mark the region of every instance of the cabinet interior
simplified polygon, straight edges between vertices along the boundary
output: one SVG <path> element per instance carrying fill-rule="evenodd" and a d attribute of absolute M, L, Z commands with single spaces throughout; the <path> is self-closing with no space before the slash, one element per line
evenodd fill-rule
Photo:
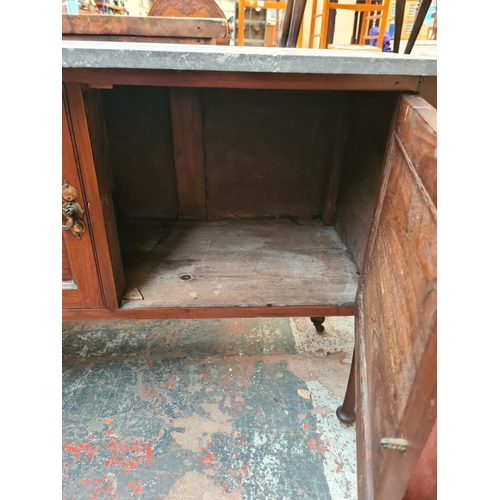
<path fill-rule="evenodd" d="M 115 86 L 111 89 L 88 89 L 85 99 L 98 101 L 102 127 L 91 133 L 92 144 L 106 145 L 106 180 L 112 193 L 125 286 L 120 307 L 127 309 L 150 307 L 191 308 L 307 306 L 353 306 L 392 116 L 398 95 L 394 92 L 276 90 Z"/>

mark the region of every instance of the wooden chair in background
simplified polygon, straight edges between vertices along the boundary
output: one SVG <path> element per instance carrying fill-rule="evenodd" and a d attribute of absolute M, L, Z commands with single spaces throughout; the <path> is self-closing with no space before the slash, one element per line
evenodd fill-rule
<path fill-rule="evenodd" d="M 364 14 L 362 19 L 361 34 L 358 45 L 364 47 L 367 40 L 372 39 L 378 40 L 376 45 L 381 51 L 383 44 L 385 30 L 381 29 L 379 34 L 375 36 L 368 35 L 370 21 L 374 21 L 380 26 L 386 26 L 388 18 L 389 0 L 366 0 L 362 3 L 350 4 L 343 3 L 336 0 L 325 0 L 320 13 L 318 13 L 318 0 L 312 0 L 312 11 L 309 36 L 307 47 L 314 48 L 314 38 L 320 37 L 319 48 L 338 47 L 332 44 L 337 10 L 346 10 Z M 296 47 L 302 23 L 307 0 L 288 0 L 286 5 L 285 12 L 281 27 L 278 45 L 282 47 Z M 317 18 L 321 18 L 320 33 L 316 32 Z"/>
<path fill-rule="evenodd" d="M 287 2 L 260 0 L 238 0 L 238 22 L 237 45 L 242 47 L 244 44 L 244 34 L 245 12 L 245 8 L 262 9 L 275 9 L 279 12 L 287 7 Z M 279 15 L 277 15 L 277 19 L 279 23 Z"/>

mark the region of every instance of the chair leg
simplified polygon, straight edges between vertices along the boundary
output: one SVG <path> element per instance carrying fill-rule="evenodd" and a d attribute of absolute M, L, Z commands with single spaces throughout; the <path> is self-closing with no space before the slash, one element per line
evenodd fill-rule
<path fill-rule="evenodd" d="M 399 48 L 401 39 L 402 29 L 406 0 L 396 0 L 395 17 L 394 45 L 394 53 L 399 53 Z"/>
<path fill-rule="evenodd" d="M 410 35 L 405 50 L 405 54 L 410 54 L 424 21 L 426 15 L 431 4 L 431 0 L 421 0 Z"/>
<path fill-rule="evenodd" d="M 337 408 L 336 413 L 337 417 L 342 423 L 350 425 L 355 422 L 355 356 L 355 352 L 353 352 L 352 362 L 347 386 L 344 400 L 342 405 Z"/>
<path fill-rule="evenodd" d="M 324 332 L 324 328 L 323 324 L 326 319 L 325 317 L 312 317 L 310 318 L 316 329 L 318 333 L 320 333 Z"/>
<path fill-rule="evenodd" d="M 278 38 L 277 47 L 286 47 L 287 42 L 289 34 L 292 17 L 294 1 L 292 0 L 288 0 L 286 4 L 284 15 L 279 30 L 279 34 Z"/>
<path fill-rule="evenodd" d="M 327 47 L 329 43 L 334 43 L 335 23 L 336 21 L 337 9 L 328 9 L 327 32 L 326 36 L 327 42 Z M 332 0 L 331 3 L 338 3 L 338 0 Z"/>
<path fill-rule="evenodd" d="M 306 5 L 306 0 L 293 0 L 293 8 L 288 37 L 286 44 L 286 47 L 291 48 L 296 48 L 300 30 L 302 23 L 305 9 Z"/>

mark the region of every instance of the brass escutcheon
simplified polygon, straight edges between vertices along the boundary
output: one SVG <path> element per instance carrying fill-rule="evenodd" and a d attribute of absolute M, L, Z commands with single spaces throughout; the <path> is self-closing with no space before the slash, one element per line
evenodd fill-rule
<path fill-rule="evenodd" d="M 76 200 L 78 199 L 78 191 L 65 180 L 62 186 L 62 215 L 70 221 L 66 225 L 62 224 L 62 229 L 70 232 L 80 239 L 86 229 L 85 225 L 81 219 L 83 218 L 84 212 L 82 208 Z"/>

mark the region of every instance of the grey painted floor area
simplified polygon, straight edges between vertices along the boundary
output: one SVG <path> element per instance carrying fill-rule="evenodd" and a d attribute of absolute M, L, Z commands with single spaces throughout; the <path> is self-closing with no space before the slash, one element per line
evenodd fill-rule
<path fill-rule="evenodd" d="M 63 327 L 63 499 L 162 499 L 181 500 L 242 499 L 356 499 L 355 429 L 341 425 L 334 414 L 341 403 L 349 372 L 354 341 L 353 318 L 327 318 L 325 334 L 319 335 L 308 318 L 250 319 L 65 323 Z"/>

